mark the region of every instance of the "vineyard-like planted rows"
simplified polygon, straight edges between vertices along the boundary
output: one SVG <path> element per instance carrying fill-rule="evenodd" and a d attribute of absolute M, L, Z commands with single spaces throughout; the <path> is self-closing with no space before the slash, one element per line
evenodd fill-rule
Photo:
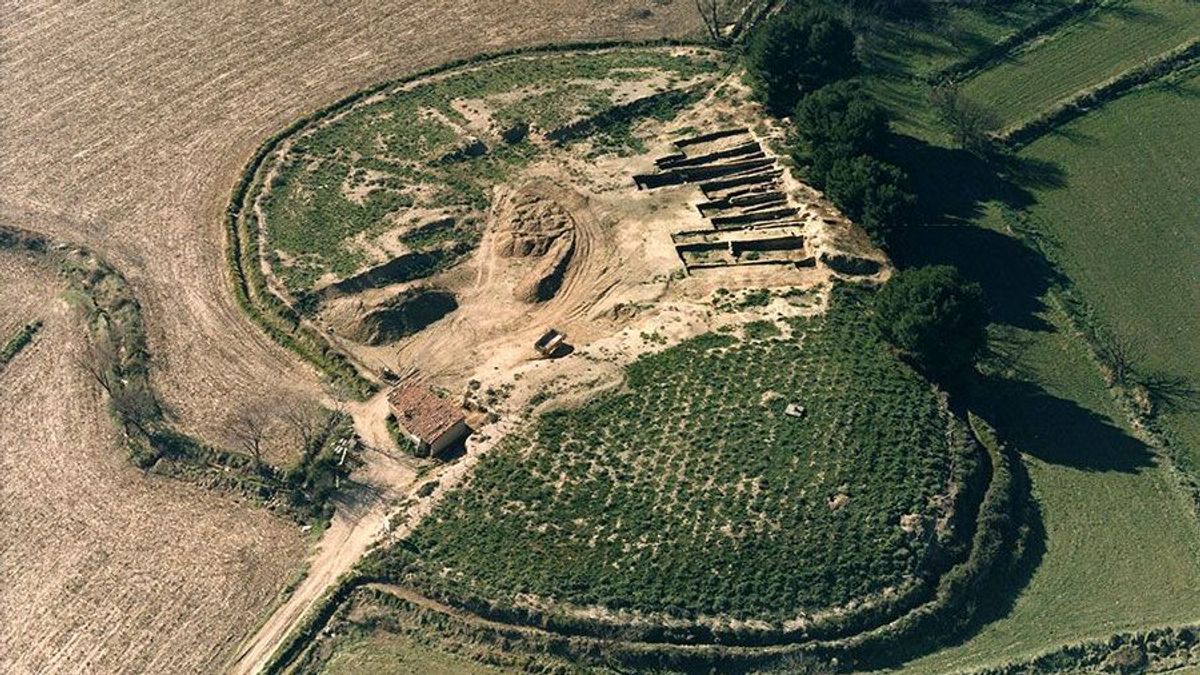
<path fill-rule="evenodd" d="M 965 92 L 993 107 L 1007 126 L 1026 119 L 1081 90 L 1095 86 L 1145 61 L 1177 47 L 1200 35 L 1200 3 L 1171 0 L 1132 0 L 1103 7 L 999 64 L 968 80 L 964 86 Z"/>
<path fill-rule="evenodd" d="M 870 295 L 840 291 L 826 317 L 796 320 L 782 335 L 763 330 L 702 336 L 637 361 L 627 369 L 627 388 L 574 409 L 543 415 L 525 440 L 513 440 L 482 459 L 469 485 L 449 496 L 408 542 L 406 556 L 416 552 L 410 581 L 453 597 L 510 601 L 524 592 L 572 603 L 668 612 L 678 616 L 717 614 L 777 620 L 870 595 L 928 571 L 933 558 L 953 537 L 933 525 L 951 503 L 937 498 L 969 471 L 975 459 L 962 441 L 961 429 L 926 382 L 892 356 L 879 339 L 870 318 Z M 792 402 L 805 408 L 801 418 L 784 413 Z"/>
<path fill-rule="evenodd" d="M 527 128 L 549 132 L 575 119 L 618 109 L 617 90 L 648 82 L 646 95 L 716 69 L 717 63 L 711 56 L 675 54 L 661 48 L 612 52 L 555 54 L 504 59 L 396 90 L 375 102 L 353 108 L 349 112 L 302 135 L 280 163 L 265 204 L 271 253 L 276 271 L 293 293 L 309 288 L 328 272 L 342 279 L 375 260 L 358 238 L 371 239 L 405 224 L 411 209 L 413 225 L 437 212 L 459 213 L 460 226 L 435 242 L 399 233 L 399 242 L 419 252 L 453 250 L 455 255 L 443 256 L 444 267 L 456 261 L 478 239 L 474 218 L 488 207 L 490 187 L 505 179 L 511 170 L 529 163 L 549 146 L 530 137 Z M 612 151 L 637 142 L 629 130 L 636 119 L 618 115 L 604 118 L 608 127 L 590 135 Z M 661 115 L 664 111 L 649 106 L 644 115 Z"/>

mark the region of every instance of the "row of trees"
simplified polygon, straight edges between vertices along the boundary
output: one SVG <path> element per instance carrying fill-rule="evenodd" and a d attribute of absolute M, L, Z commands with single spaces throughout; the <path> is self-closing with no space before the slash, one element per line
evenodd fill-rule
<path fill-rule="evenodd" d="M 846 24 L 818 4 L 800 5 L 765 22 L 753 36 L 746 53 L 749 75 L 759 98 L 770 115 L 790 117 L 790 152 L 807 181 L 824 190 L 827 197 L 881 245 L 887 246 L 899 230 L 915 218 L 915 196 L 910 192 L 908 177 L 902 169 L 882 159 L 892 141 L 889 115 L 854 78 L 860 69 L 855 53 L 855 36 Z M 986 345 L 987 310 L 981 287 L 968 282 L 951 266 L 937 266 L 897 272 L 877 299 L 876 316 L 881 331 L 907 358 L 932 377 L 945 380 L 970 369 Z M 992 136 L 998 124 L 994 114 L 964 97 L 956 86 L 944 86 L 933 89 L 930 103 L 959 146 L 984 156 L 993 152 Z M 857 4 L 882 14 L 910 11 L 914 3 L 866 2 Z"/>
<path fill-rule="evenodd" d="M 895 229 L 909 219 L 914 199 L 907 187 L 907 177 L 901 169 L 878 158 L 891 141 L 888 114 L 852 79 L 861 69 L 854 50 L 855 38 L 849 27 L 829 12 L 815 6 L 802 6 L 769 19 L 753 36 L 746 54 L 752 81 L 764 106 L 773 116 L 790 116 L 791 153 L 808 181 L 822 189 L 841 210 L 858 223 L 880 244 L 885 244 Z"/>

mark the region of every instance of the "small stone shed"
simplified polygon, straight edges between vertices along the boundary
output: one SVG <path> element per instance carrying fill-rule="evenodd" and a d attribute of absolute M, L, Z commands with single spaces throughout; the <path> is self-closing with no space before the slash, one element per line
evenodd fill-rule
<path fill-rule="evenodd" d="M 451 445 L 470 434 L 460 407 L 439 396 L 426 386 L 416 383 L 406 383 L 395 387 L 388 395 L 388 403 L 400 431 L 413 442 L 418 456 L 437 456 Z"/>

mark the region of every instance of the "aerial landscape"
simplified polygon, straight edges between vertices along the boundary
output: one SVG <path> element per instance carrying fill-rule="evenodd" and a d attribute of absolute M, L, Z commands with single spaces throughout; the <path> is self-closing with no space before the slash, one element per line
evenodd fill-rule
<path fill-rule="evenodd" d="M 26 0 L 0 12 L 0 286 L 0 664 L 1 673 L 974 673 L 1200 673 L 1200 4 L 1194 0 L 498 0 L 317 3 Z"/>

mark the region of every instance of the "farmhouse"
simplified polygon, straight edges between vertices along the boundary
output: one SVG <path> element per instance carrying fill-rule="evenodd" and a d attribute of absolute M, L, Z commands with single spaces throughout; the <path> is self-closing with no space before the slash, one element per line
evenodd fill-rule
<path fill-rule="evenodd" d="M 400 431 L 413 442 L 418 456 L 437 456 L 449 446 L 469 434 L 470 430 L 466 424 L 461 409 L 438 395 L 427 387 L 414 383 L 397 385 L 388 395 L 388 402 Z"/>

